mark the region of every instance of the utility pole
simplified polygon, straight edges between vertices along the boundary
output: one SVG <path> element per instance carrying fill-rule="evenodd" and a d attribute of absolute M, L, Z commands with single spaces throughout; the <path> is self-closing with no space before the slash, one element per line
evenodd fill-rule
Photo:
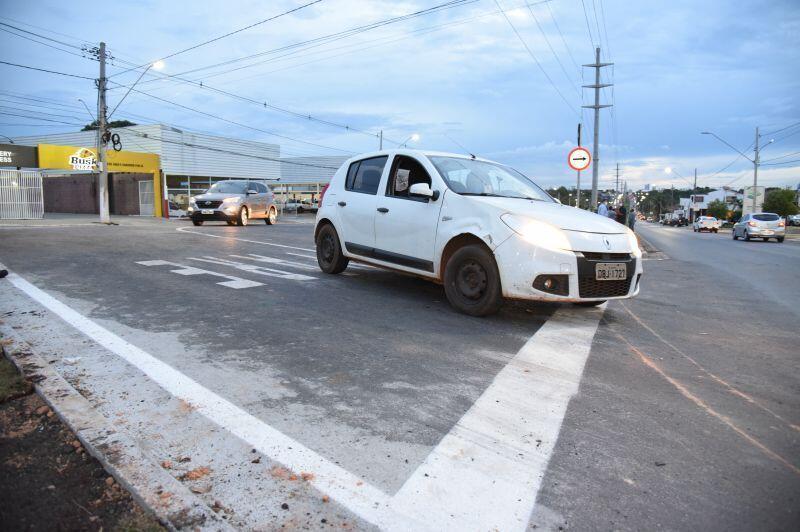
<path fill-rule="evenodd" d="M 693 223 L 696 217 L 695 210 L 696 198 L 695 200 L 696 195 L 697 181 L 697 170 L 695 167 L 694 172 L 694 177 L 692 193 L 692 198 L 690 216 L 690 222 Z"/>
<path fill-rule="evenodd" d="M 576 208 L 580 208 L 581 185 L 580 180 L 581 172 L 579 169 L 577 172 Z M 581 148 L 581 123 L 579 123 L 577 127 L 577 146 Z"/>
<path fill-rule="evenodd" d="M 600 68 L 607 66 L 613 65 L 613 63 L 600 63 L 600 47 L 596 47 L 596 61 L 592 64 L 585 64 L 584 67 L 590 67 L 595 68 L 595 83 L 591 85 L 584 85 L 583 88 L 591 88 L 595 91 L 594 105 L 584 105 L 583 108 L 589 108 L 594 109 L 594 128 L 592 172 L 592 185 L 591 206 L 592 210 L 596 210 L 597 206 L 598 187 L 599 155 L 599 109 L 606 107 L 611 107 L 611 105 L 600 105 L 600 90 L 605 87 L 611 86 L 613 84 L 600 84 Z"/>
<path fill-rule="evenodd" d="M 755 132 L 755 145 L 754 170 L 753 193 L 752 212 L 755 213 L 756 212 L 757 200 L 758 193 L 757 188 L 758 168 L 759 164 L 759 128 L 757 125 Z"/>
<path fill-rule="evenodd" d="M 97 112 L 98 130 L 97 140 L 98 162 L 98 203 L 100 219 L 100 223 L 110 224 L 109 205 L 108 182 L 107 155 L 106 152 L 108 140 L 106 118 L 107 109 L 106 102 L 106 46 L 104 42 L 101 42 L 99 47 L 98 58 L 100 66 L 100 72 L 98 82 L 98 108 Z"/>
<path fill-rule="evenodd" d="M 380 131 L 379 140 L 379 149 L 382 150 L 383 148 L 383 130 Z"/>
<path fill-rule="evenodd" d="M 615 194 L 617 194 L 619 190 L 619 165 L 617 162 L 616 167 L 616 179 L 615 189 Z"/>

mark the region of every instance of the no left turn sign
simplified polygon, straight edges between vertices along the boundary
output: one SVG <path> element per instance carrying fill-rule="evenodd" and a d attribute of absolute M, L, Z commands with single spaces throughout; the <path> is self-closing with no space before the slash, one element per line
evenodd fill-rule
<path fill-rule="evenodd" d="M 584 170 L 589 167 L 591 160 L 591 156 L 588 150 L 582 147 L 578 147 L 569 152 L 568 158 L 568 164 L 573 170 L 580 171 Z"/>

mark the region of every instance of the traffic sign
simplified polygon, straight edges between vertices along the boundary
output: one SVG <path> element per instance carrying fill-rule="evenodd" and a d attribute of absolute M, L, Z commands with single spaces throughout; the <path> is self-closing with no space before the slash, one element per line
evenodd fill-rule
<path fill-rule="evenodd" d="M 573 170 L 580 171 L 584 170 L 589 167 L 591 160 L 591 156 L 588 150 L 582 147 L 578 147 L 569 152 L 568 158 L 568 164 Z"/>

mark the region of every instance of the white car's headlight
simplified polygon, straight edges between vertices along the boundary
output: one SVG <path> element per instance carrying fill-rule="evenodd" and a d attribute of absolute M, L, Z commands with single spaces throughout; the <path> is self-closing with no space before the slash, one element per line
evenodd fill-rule
<path fill-rule="evenodd" d="M 238 196 L 233 196 L 235 197 L 230 197 L 226 198 L 223 200 L 223 204 L 237 204 L 241 202 L 242 198 Z"/>
<path fill-rule="evenodd" d="M 635 257 L 640 258 L 642 255 L 641 249 L 640 249 L 637 236 L 632 230 L 628 229 L 628 239 L 633 253 Z"/>
<path fill-rule="evenodd" d="M 501 215 L 501 220 L 511 229 L 522 237 L 526 241 L 541 247 L 552 250 L 570 250 L 571 246 L 567 237 L 562 230 L 548 223 L 508 213 Z"/>

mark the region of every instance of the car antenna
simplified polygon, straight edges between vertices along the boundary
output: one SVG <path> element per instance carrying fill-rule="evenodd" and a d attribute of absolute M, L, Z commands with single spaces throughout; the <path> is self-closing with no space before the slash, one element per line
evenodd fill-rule
<path fill-rule="evenodd" d="M 470 155 L 471 159 L 476 159 L 476 155 L 472 153 L 468 150 L 462 145 L 446 133 L 443 132 L 443 135 L 460 148 L 466 153 Z"/>

